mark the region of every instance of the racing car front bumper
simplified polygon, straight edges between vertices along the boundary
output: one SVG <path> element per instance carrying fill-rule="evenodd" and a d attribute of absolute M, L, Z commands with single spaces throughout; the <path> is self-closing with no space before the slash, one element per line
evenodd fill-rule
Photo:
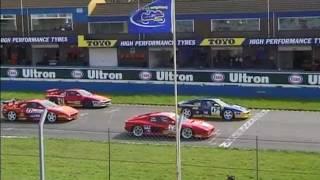
<path fill-rule="evenodd" d="M 202 139 L 208 138 L 212 136 L 216 136 L 216 132 L 215 128 L 212 129 L 204 133 L 199 134 L 195 134 L 194 137 L 196 138 L 200 138 L 200 139 L 204 138 Z"/>
<path fill-rule="evenodd" d="M 251 112 L 249 111 L 245 111 L 247 112 L 241 112 L 237 114 L 235 114 L 235 118 L 242 119 L 246 119 L 251 117 Z"/>
<path fill-rule="evenodd" d="M 111 105 L 112 104 L 111 101 L 93 101 L 93 107 L 106 107 Z"/>

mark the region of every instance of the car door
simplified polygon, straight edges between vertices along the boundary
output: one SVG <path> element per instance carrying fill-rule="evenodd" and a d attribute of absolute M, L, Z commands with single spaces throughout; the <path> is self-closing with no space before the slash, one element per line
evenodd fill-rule
<path fill-rule="evenodd" d="M 201 105 L 201 101 L 195 100 L 197 101 L 193 101 L 192 104 L 192 112 L 193 116 L 202 116 Z"/>
<path fill-rule="evenodd" d="M 165 135 L 170 133 L 169 131 L 170 127 L 169 126 L 170 118 L 169 118 L 166 116 L 153 116 L 151 117 L 150 118 L 151 125 L 150 129 L 151 127 L 151 132 L 156 135 L 163 135 L 163 134 Z"/>
<path fill-rule="evenodd" d="M 213 105 L 211 100 L 202 100 L 201 102 L 201 106 L 200 110 L 201 108 L 201 113 L 203 117 L 211 117 L 212 115 L 212 109 Z"/>
<path fill-rule="evenodd" d="M 15 107 L 17 108 L 18 116 L 19 119 L 26 119 L 28 118 L 26 113 L 27 103 L 25 102 L 23 102 L 17 105 L 19 106 Z"/>
<path fill-rule="evenodd" d="M 35 102 L 27 102 L 25 108 L 25 115 L 27 119 L 39 121 L 43 112 L 44 108 L 45 107 L 40 104 L 41 103 Z"/>
<path fill-rule="evenodd" d="M 76 92 L 78 91 L 73 91 L 69 90 L 71 91 L 66 91 L 65 102 L 67 105 L 74 106 L 81 106 L 81 97 L 80 93 Z"/>
<path fill-rule="evenodd" d="M 221 105 L 214 101 L 211 101 L 212 103 L 211 115 L 212 117 L 216 117 L 217 118 L 221 116 L 221 113 L 222 109 Z"/>
<path fill-rule="evenodd" d="M 167 127 L 168 135 L 176 135 L 176 124 L 174 120 L 170 118 L 168 118 L 167 123 Z"/>

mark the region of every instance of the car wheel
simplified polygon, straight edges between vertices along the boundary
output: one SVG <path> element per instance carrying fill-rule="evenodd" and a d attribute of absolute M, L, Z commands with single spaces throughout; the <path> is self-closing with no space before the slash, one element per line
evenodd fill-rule
<path fill-rule="evenodd" d="M 223 110 L 223 119 L 226 120 L 232 120 L 234 118 L 234 114 L 233 111 L 229 110 L 225 110 L 224 112 Z"/>
<path fill-rule="evenodd" d="M 84 101 L 83 106 L 86 108 L 92 108 L 93 106 L 92 102 L 88 100 L 86 101 Z"/>
<path fill-rule="evenodd" d="M 143 135 L 144 131 L 142 127 L 140 126 L 137 126 L 133 127 L 132 131 L 133 135 L 137 137 L 141 137 Z"/>
<path fill-rule="evenodd" d="M 48 112 L 47 117 L 46 118 L 48 122 L 52 123 L 56 122 L 57 118 L 57 115 L 56 114 L 52 112 Z"/>
<path fill-rule="evenodd" d="M 9 111 L 7 114 L 7 118 L 9 121 L 13 121 L 17 120 L 17 115 L 15 111 Z"/>
<path fill-rule="evenodd" d="M 182 108 L 181 114 L 183 115 L 187 118 L 191 118 L 192 116 L 192 112 L 190 108 L 184 108 L 183 110 Z"/>
<path fill-rule="evenodd" d="M 181 131 L 181 137 L 185 139 L 189 139 L 192 138 L 193 134 L 192 129 L 188 128 L 183 128 Z"/>

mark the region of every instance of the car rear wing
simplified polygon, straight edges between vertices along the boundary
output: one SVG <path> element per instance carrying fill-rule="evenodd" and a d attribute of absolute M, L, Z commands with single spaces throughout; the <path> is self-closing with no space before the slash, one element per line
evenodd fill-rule
<path fill-rule="evenodd" d="M 62 93 L 63 91 L 59 89 L 55 88 L 56 89 L 50 89 L 46 90 L 46 93 L 49 95 L 58 95 Z"/>
<path fill-rule="evenodd" d="M 14 99 L 9 99 L 11 100 L 6 100 L 0 101 L 0 104 L 3 105 L 9 105 L 14 104 L 18 101 L 20 100 Z"/>
<path fill-rule="evenodd" d="M 2 113 L 0 113 L 2 116 L 4 106 L 11 106 L 15 105 L 18 101 L 17 99 L 13 99 L 9 100 L 1 100 L 0 103 L 0 112 Z"/>

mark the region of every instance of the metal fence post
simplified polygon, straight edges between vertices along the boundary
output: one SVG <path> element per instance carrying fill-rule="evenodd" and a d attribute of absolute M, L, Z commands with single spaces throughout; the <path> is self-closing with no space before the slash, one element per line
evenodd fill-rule
<path fill-rule="evenodd" d="M 110 135 L 110 130 L 108 127 L 108 166 L 109 174 L 108 172 L 109 180 L 111 179 L 111 150 Z"/>
<path fill-rule="evenodd" d="M 2 122 L 5 118 L 2 113 L 3 111 L 3 105 L 1 100 L 0 103 L 0 156 L 1 158 L 2 156 L 2 145 L 4 138 L 2 138 Z M 1 170 L 2 168 L 2 161 L 0 157 L 0 168 Z M 0 171 L 0 180 L 2 176 L 2 171 Z"/>
<path fill-rule="evenodd" d="M 43 129 L 44 124 L 47 114 L 47 109 L 45 109 L 42 114 L 40 119 L 39 126 L 39 154 L 40 158 L 39 156 L 40 162 L 40 180 L 45 180 L 45 167 L 44 150 L 44 146 Z"/>
<path fill-rule="evenodd" d="M 259 178 L 259 152 L 258 154 L 259 150 L 258 141 L 258 136 L 256 136 L 256 180 L 260 179 Z"/>

